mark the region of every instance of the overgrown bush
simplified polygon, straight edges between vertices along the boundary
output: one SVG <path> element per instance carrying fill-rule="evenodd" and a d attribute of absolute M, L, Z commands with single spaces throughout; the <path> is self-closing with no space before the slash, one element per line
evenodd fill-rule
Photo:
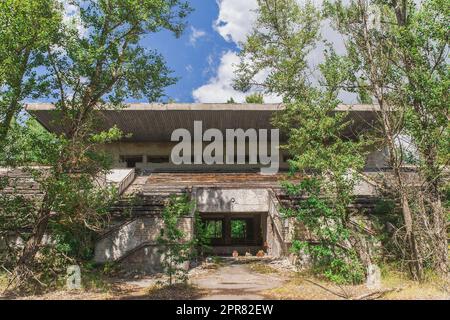
<path fill-rule="evenodd" d="M 204 231 L 204 227 L 196 211 L 192 217 L 194 220 L 194 231 L 192 238 L 184 231 L 180 227 L 180 220 L 191 215 L 195 204 L 190 200 L 188 195 L 177 196 L 173 194 L 170 198 L 162 213 L 162 218 L 164 222 L 164 227 L 161 231 L 161 233 L 157 240 L 158 243 L 161 247 L 160 252 L 162 256 L 162 262 L 165 273 L 168 275 L 168 284 L 173 285 L 174 278 L 179 281 L 187 282 L 188 263 L 195 258 L 204 253 L 207 248 L 208 240 Z"/>
<path fill-rule="evenodd" d="M 365 268 L 361 253 L 356 250 L 355 244 L 357 232 L 350 224 L 348 209 L 341 203 L 332 198 L 328 197 L 324 191 L 324 182 L 318 178 L 306 178 L 298 184 L 285 183 L 287 194 L 301 198 L 291 207 L 283 208 L 282 212 L 285 217 L 293 217 L 306 228 L 311 235 L 310 239 L 294 239 L 291 250 L 296 253 L 305 254 L 311 258 L 313 271 L 336 283 L 359 283 L 365 278 Z"/>
<path fill-rule="evenodd" d="M 109 220 L 108 208 L 116 199 L 116 190 L 112 187 L 101 187 L 87 174 L 66 175 L 57 181 L 51 180 L 44 170 L 39 171 L 29 170 L 28 172 L 34 181 L 39 181 L 40 188 L 47 197 L 54 197 L 52 209 L 48 222 L 41 241 L 36 247 L 36 254 L 33 262 L 27 263 L 26 277 L 20 276 L 12 271 L 18 266 L 25 245 L 32 237 L 41 205 L 39 197 L 25 197 L 19 194 L 1 193 L 7 187 L 4 183 L 0 188 L 0 235 L 3 239 L 3 246 L 0 250 L 0 265 L 10 272 L 10 289 L 22 293 L 34 293 L 53 288 L 57 285 L 59 277 L 65 276 L 67 266 L 74 264 L 83 265 L 93 258 L 95 235 Z M 11 179 L 6 183 L 14 188 L 15 182 Z"/>

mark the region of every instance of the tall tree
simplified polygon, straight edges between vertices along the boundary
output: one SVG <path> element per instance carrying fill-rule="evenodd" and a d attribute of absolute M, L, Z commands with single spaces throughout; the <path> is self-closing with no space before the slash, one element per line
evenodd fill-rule
<path fill-rule="evenodd" d="M 380 124 L 383 135 L 383 143 L 389 150 L 389 163 L 393 169 L 394 179 L 390 185 L 393 193 L 398 195 L 402 208 L 406 240 L 405 247 L 412 275 L 417 279 L 423 279 L 423 267 L 431 263 L 435 270 L 443 274 L 448 274 L 448 262 L 446 224 L 446 216 L 441 199 L 444 167 L 448 164 L 449 137 L 448 122 L 448 86 L 449 82 L 448 61 L 448 21 L 450 12 L 448 2 L 436 0 L 421 1 L 419 5 L 412 1 L 380 1 L 358 0 L 344 4 L 340 1 L 327 3 L 326 14 L 332 20 L 336 29 L 344 36 L 347 52 L 346 57 L 340 57 L 342 73 L 353 76 L 343 79 L 342 88 L 348 91 L 356 90 L 365 91 L 370 101 L 379 105 L 381 115 Z M 414 146 L 419 152 L 419 161 L 418 172 L 421 183 L 420 187 L 412 187 L 403 174 L 405 144 L 400 139 L 402 134 L 410 137 Z"/>
<path fill-rule="evenodd" d="M 299 6 L 294 0 L 284 0 L 280 1 L 270 0 L 258 0 L 258 19 L 252 32 L 247 39 L 240 54 L 241 62 L 238 66 L 234 87 L 243 91 L 247 91 L 253 87 L 257 87 L 263 89 L 265 93 L 273 93 L 281 95 L 286 102 L 300 97 L 306 96 L 310 86 L 310 78 L 307 60 L 307 56 L 316 45 L 320 37 L 319 29 L 320 19 L 320 14 L 313 5 L 309 4 L 303 7 Z M 257 82 L 255 76 L 262 71 L 266 71 L 268 75 L 263 83 Z"/>
<path fill-rule="evenodd" d="M 424 252 L 424 256 L 432 255 L 431 262 L 435 270 L 448 277 L 449 268 L 448 263 L 447 227 L 448 223 L 448 216 L 443 205 L 443 187 L 445 183 L 445 170 L 449 163 L 450 157 L 450 131 L 449 123 L 450 107 L 448 91 L 450 84 L 450 75 L 448 63 L 449 45 L 449 34 L 448 23 L 450 19 L 450 5 L 448 1 L 434 0 L 426 1 L 416 8 L 413 2 L 403 1 L 393 5 L 396 15 L 397 25 L 393 25 L 392 43 L 398 45 L 397 57 L 393 62 L 400 74 L 406 81 L 399 82 L 393 95 L 389 97 L 391 104 L 405 107 L 405 130 L 412 140 L 419 153 L 419 169 L 420 177 L 424 180 L 421 191 L 424 195 L 425 205 L 420 209 L 424 211 L 419 221 L 430 245 L 431 251 Z"/>
<path fill-rule="evenodd" d="M 24 0 L 6 0 L 0 2 L 0 146 L 4 142 L 12 121 L 21 109 L 21 104 L 24 99 L 38 96 L 44 93 L 48 84 L 45 73 L 39 73 L 37 69 L 44 64 L 44 54 L 48 46 L 55 42 L 58 35 L 62 16 L 61 8 L 55 0 L 38 0 L 34 1 Z"/>
<path fill-rule="evenodd" d="M 334 112 L 339 103 L 337 86 L 342 77 L 331 54 L 327 55 L 326 61 L 315 72 L 320 75 L 322 86 L 313 86 L 313 72 L 307 61 L 308 54 L 314 49 L 321 38 L 320 32 L 321 12 L 310 3 L 302 6 L 296 0 L 260 0 L 256 25 L 243 47 L 235 87 L 244 91 L 254 87 L 259 87 L 267 93 L 277 94 L 283 97 L 285 109 L 274 118 L 275 124 L 287 133 L 288 140 L 285 146 L 291 156 L 290 164 L 292 172 L 301 172 L 306 179 L 300 184 L 286 184 L 286 191 L 297 198 L 307 197 L 305 201 L 299 201 L 294 208 L 287 209 L 284 213 L 288 216 L 294 217 L 306 226 L 313 233 L 317 244 L 299 239 L 293 244 L 296 250 L 306 250 L 312 257 L 318 268 L 331 279 L 340 282 L 360 282 L 364 276 L 364 268 L 370 261 L 358 229 L 354 228 L 353 219 L 349 206 L 353 198 L 352 191 L 358 177 L 357 173 L 363 167 L 365 154 L 364 149 L 365 143 L 345 134 L 346 130 L 351 123 L 346 112 Z M 264 70 L 269 76 L 261 83 L 255 82 L 255 75 Z"/>
<path fill-rule="evenodd" d="M 336 168 L 332 157 L 328 159 L 326 151 L 334 149 L 334 153 L 351 168 L 359 170 L 360 156 L 346 162 L 352 155 L 347 148 L 340 148 L 340 137 L 345 124 L 329 114 L 339 101 L 337 93 L 342 92 L 355 92 L 361 102 L 377 105 L 381 117 L 376 128 L 381 146 L 388 149 L 388 161 L 392 171 L 385 182 L 389 192 L 399 200 L 402 210 L 403 225 L 397 234 L 404 234 L 405 241 L 400 248 L 414 278 L 423 279 L 425 266 L 430 266 L 443 275 L 448 274 L 447 217 L 441 201 L 445 169 L 448 164 L 449 137 L 448 70 L 448 36 L 449 6 L 448 1 L 428 0 L 417 3 L 408 0 L 388 1 L 354 0 L 346 2 L 340 1 L 329 1 L 321 8 L 316 8 L 308 2 L 303 6 L 292 0 L 260 0 L 256 27 L 243 46 L 235 87 L 244 91 L 256 86 L 261 87 L 268 93 L 275 93 L 282 96 L 286 105 L 285 117 L 281 114 L 279 123 L 289 132 L 288 150 L 293 153 L 294 159 L 291 163 L 296 167 L 305 168 L 307 163 L 314 168 L 323 164 L 323 168 Z M 329 44 L 324 46 L 325 62 L 319 67 L 321 71 L 309 69 L 307 57 L 320 38 L 319 25 L 324 19 L 331 21 L 333 26 L 342 36 L 346 50 L 346 55 L 338 55 Z M 419 154 L 417 172 L 419 187 L 412 185 L 405 173 L 405 149 L 410 152 L 402 139 L 406 135 Z M 255 82 L 255 75 L 263 70 L 269 76 L 261 83 Z M 317 129 L 307 123 L 307 116 L 315 120 Z M 364 150 L 354 143 L 355 152 L 362 156 Z M 313 135 L 318 131 L 325 137 L 321 140 Z M 319 79 L 318 83 L 311 78 L 312 73 Z M 302 130 L 302 126 L 309 128 L 310 132 Z M 327 123 L 337 127 L 327 127 Z M 342 175 L 342 170 L 335 177 Z"/>
<path fill-rule="evenodd" d="M 247 96 L 246 95 L 245 102 L 248 103 L 262 104 L 264 103 L 264 99 L 262 94 L 260 93 L 254 93 Z"/>
<path fill-rule="evenodd" d="M 44 173 L 35 173 L 34 177 L 40 184 L 43 193 L 42 198 L 35 210 L 33 226 L 16 266 L 15 275 L 17 279 L 25 279 L 29 277 L 44 235 L 52 231 L 51 227 L 67 221 L 74 221 L 79 224 L 94 228 L 101 218 L 96 211 L 104 209 L 107 196 L 94 191 L 99 188 L 95 180 L 109 169 L 109 162 L 105 155 L 96 151 L 96 146 L 120 138 L 122 133 L 116 128 L 112 128 L 106 132 L 99 132 L 97 124 L 100 120 L 97 111 L 105 107 L 121 107 L 124 100 L 128 98 L 146 98 L 151 102 L 163 97 L 165 87 L 175 82 L 161 55 L 157 51 L 145 49 L 140 42 L 144 36 L 165 29 L 179 36 L 184 28 L 184 19 L 190 10 L 188 4 L 178 0 L 102 0 L 72 1 L 67 2 L 74 7 L 73 13 L 65 18 L 72 22 L 61 27 L 61 36 L 56 45 L 48 45 L 46 49 L 48 64 L 51 94 L 55 101 L 55 117 L 64 124 L 65 130 L 58 138 L 58 142 L 49 154 L 51 167 Z"/>

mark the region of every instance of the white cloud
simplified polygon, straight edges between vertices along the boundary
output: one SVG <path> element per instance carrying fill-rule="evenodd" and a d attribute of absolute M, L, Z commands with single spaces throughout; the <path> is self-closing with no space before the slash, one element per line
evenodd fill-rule
<path fill-rule="evenodd" d="M 198 29 L 194 28 L 196 27 L 191 26 L 191 32 L 189 38 L 189 42 L 192 46 L 196 46 L 195 45 L 198 39 L 203 37 L 206 36 L 206 32 L 202 30 Z"/>
<path fill-rule="evenodd" d="M 240 42 L 245 42 L 246 38 L 252 30 L 256 20 L 257 15 L 256 10 L 258 6 L 256 0 L 217 0 L 219 11 L 218 17 L 214 24 L 214 28 L 225 40 L 235 43 L 238 47 Z M 236 51 L 225 51 L 222 56 L 216 74 L 204 85 L 194 90 L 192 95 L 197 102 L 226 102 L 231 96 L 237 102 L 242 102 L 249 93 L 245 94 L 237 91 L 232 88 L 232 84 L 234 76 L 235 65 L 239 63 L 239 58 Z M 324 22 L 321 27 L 322 37 L 332 44 L 338 53 L 343 54 L 345 50 L 341 36 L 331 28 L 329 22 Z M 318 43 L 317 47 L 308 55 L 308 62 L 310 67 L 314 69 L 323 61 L 323 44 Z M 341 99 L 346 103 L 356 103 L 355 94 L 345 93 L 340 95 Z M 281 102 L 281 97 L 270 97 L 264 96 L 265 102 Z M 262 82 L 267 74 L 267 72 L 261 72 L 257 77 L 257 82 Z M 316 70 L 313 74 L 314 82 L 318 81 L 319 74 Z M 322 5 L 323 0 L 315 0 L 314 3 L 318 6 Z M 304 4 L 306 0 L 298 0 L 299 4 Z M 212 63 L 209 63 L 209 68 L 211 68 Z"/>
<path fill-rule="evenodd" d="M 74 28 L 78 31 L 79 36 L 83 38 L 87 36 L 88 32 L 88 31 L 82 23 L 80 15 L 80 9 L 75 5 L 70 3 L 66 0 L 60 0 L 61 4 L 62 4 L 64 9 L 63 16 L 63 22 L 68 26 Z"/>
<path fill-rule="evenodd" d="M 235 52 L 231 51 L 227 51 L 222 55 L 216 75 L 209 80 L 208 83 L 194 90 L 193 95 L 196 102 L 226 102 L 231 96 L 237 101 L 242 100 L 243 94 L 234 90 L 232 87 L 232 80 L 234 76 L 233 65 L 239 62 L 239 59 Z"/>
<path fill-rule="evenodd" d="M 237 91 L 232 88 L 233 78 L 235 77 L 234 66 L 240 62 L 236 52 L 232 51 L 225 51 L 222 56 L 216 75 L 209 80 L 208 83 L 198 88 L 193 91 L 193 96 L 196 102 L 211 103 L 223 103 L 232 97 L 237 102 L 244 102 L 246 96 L 251 93 L 244 93 Z M 280 97 L 272 96 L 265 96 L 263 100 L 267 103 L 276 103 L 281 101 Z M 261 74 L 256 78 L 262 78 L 266 75 Z"/>
<path fill-rule="evenodd" d="M 241 42 L 245 41 L 247 36 L 251 31 L 256 19 L 257 0 L 218 0 L 217 3 L 219 7 L 219 14 L 217 19 L 214 23 L 214 28 L 224 39 L 237 45 Z M 239 62 L 239 58 L 237 52 L 229 50 L 224 52 L 221 57 L 217 71 L 213 77 L 209 79 L 208 83 L 196 89 L 192 92 L 195 101 L 208 103 L 217 102 L 225 102 L 231 97 L 237 102 L 244 102 L 246 96 L 253 92 L 244 93 L 234 90 L 232 86 L 235 75 L 235 67 Z M 264 101 L 268 103 L 281 101 L 281 97 L 271 96 L 265 96 Z M 212 55 L 208 56 L 208 63 L 207 72 L 210 72 L 213 65 Z M 260 81 L 266 76 L 262 72 L 258 77 Z"/>
<path fill-rule="evenodd" d="M 246 41 L 246 37 L 252 29 L 256 18 L 256 10 L 258 6 L 256 0 L 218 0 L 217 3 L 219 7 L 219 14 L 217 19 L 214 23 L 214 28 L 225 40 L 237 43 Z"/>
<path fill-rule="evenodd" d="M 202 76 L 205 77 L 208 75 L 213 73 L 214 72 L 213 61 L 213 54 L 209 54 L 207 58 L 207 65 L 202 71 Z"/>

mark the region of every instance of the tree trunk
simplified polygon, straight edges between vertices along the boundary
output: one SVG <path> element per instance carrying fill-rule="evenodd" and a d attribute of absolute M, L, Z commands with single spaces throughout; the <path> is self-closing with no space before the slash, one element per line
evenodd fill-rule
<path fill-rule="evenodd" d="M 19 110 L 19 101 L 21 101 L 23 93 L 23 78 L 25 74 L 29 59 L 30 55 L 30 50 L 28 47 L 23 54 L 22 60 L 17 78 L 11 84 L 11 91 L 13 92 L 11 100 L 6 108 L 6 113 L 4 118 L 2 122 L 2 126 L 0 128 L 0 143 L 4 141 L 7 135 L 10 128 L 11 122 L 13 118 Z"/>
<path fill-rule="evenodd" d="M 18 111 L 19 104 L 17 99 L 18 95 L 16 94 L 12 101 L 11 101 L 7 107 L 6 113 L 4 118 L 0 127 L 0 142 L 4 142 L 11 126 L 11 121 Z"/>
<path fill-rule="evenodd" d="M 42 240 L 47 230 L 49 220 L 51 215 L 50 211 L 46 205 L 49 197 L 45 194 L 43 201 L 43 206 L 39 214 L 39 218 L 36 224 L 33 229 L 30 237 L 25 244 L 22 253 L 14 270 L 14 277 L 16 282 L 18 286 L 28 280 L 32 275 L 32 269 L 34 260 L 37 253 L 42 242 Z"/>
<path fill-rule="evenodd" d="M 408 263 L 411 274 L 415 280 L 423 280 L 423 265 L 420 253 L 417 244 L 416 239 L 416 235 L 413 229 L 413 224 L 412 215 L 408 200 L 405 191 L 401 191 L 401 201 L 403 217 L 405 225 L 406 231 L 406 240 L 408 244 L 410 252 L 410 257 L 408 257 Z"/>
<path fill-rule="evenodd" d="M 379 103 L 382 111 L 382 116 L 385 139 L 389 152 L 389 160 L 390 164 L 393 168 L 394 179 L 396 187 L 400 197 L 400 201 L 402 209 L 402 213 L 406 231 L 406 245 L 410 255 L 407 257 L 409 269 L 412 276 L 415 280 L 423 280 L 423 262 L 417 244 L 415 231 L 413 227 L 414 222 L 409 202 L 407 191 L 404 180 L 401 173 L 402 158 L 398 154 L 394 139 L 389 111 L 384 109 L 384 99 L 378 98 Z"/>
<path fill-rule="evenodd" d="M 435 249 L 434 256 L 436 270 L 443 278 L 447 278 L 449 276 L 448 261 L 448 244 L 447 239 L 446 216 L 442 204 L 440 197 L 439 191 L 437 186 L 433 183 L 431 187 L 430 186 L 429 197 L 430 205 L 433 218 L 433 231 L 434 241 L 435 245 L 433 249 Z"/>
<path fill-rule="evenodd" d="M 449 274 L 448 263 L 448 249 L 446 223 L 446 216 L 442 204 L 439 191 L 440 180 L 439 179 L 439 168 L 437 158 L 437 154 L 435 146 L 426 142 L 425 152 L 422 152 L 421 157 L 425 160 L 426 170 L 425 178 L 426 188 L 426 192 L 430 204 L 431 218 L 426 214 L 429 212 L 423 212 L 424 223 L 433 226 L 432 230 L 427 228 L 427 232 L 434 233 L 431 235 L 427 234 L 426 237 L 431 240 L 431 248 L 436 271 L 446 278 Z M 408 6 L 406 0 L 394 1 L 394 7 L 398 24 L 404 27 L 407 23 Z M 413 102 L 413 106 L 417 113 L 421 114 L 424 109 L 421 101 L 415 98 Z M 409 71 L 413 69 L 414 65 L 407 55 L 402 56 L 406 70 Z M 426 132 L 427 128 L 426 123 L 420 128 Z M 408 80 L 415 88 L 414 81 L 408 77 Z"/>

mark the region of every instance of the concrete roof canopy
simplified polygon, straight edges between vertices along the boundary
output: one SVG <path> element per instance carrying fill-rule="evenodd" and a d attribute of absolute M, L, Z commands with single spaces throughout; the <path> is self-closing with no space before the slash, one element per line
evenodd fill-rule
<path fill-rule="evenodd" d="M 99 111 L 103 120 L 99 125 L 98 130 L 105 130 L 115 125 L 126 134 L 132 134 L 123 141 L 144 142 L 142 141 L 157 142 L 170 141 L 171 135 L 175 129 L 184 128 L 192 132 L 194 121 L 202 121 L 204 131 L 210 128 L 216 128 L 225 133 L 225 129 L 272 129 L 271 119 L 274 113 L 283 110 L 283 104 L 243 104 L 193 103 L 179 104 L 133 103 L 122 109 L 112 108 L 103 108 Z M 373 105 L 340 105 L 336 108 L 336 112 L 343 111 L 349 111 L 350 117 L 354 120 L 352 125 L 347 135 L 351 136 L 356 132 L 369 128 L 377 118 L 378 107 Z M 25 109 L 31 114 L 48 130 L 59 134 L 64 132 L 64 126 L 59 120 L 53 104 L 28 104 Z"/>

